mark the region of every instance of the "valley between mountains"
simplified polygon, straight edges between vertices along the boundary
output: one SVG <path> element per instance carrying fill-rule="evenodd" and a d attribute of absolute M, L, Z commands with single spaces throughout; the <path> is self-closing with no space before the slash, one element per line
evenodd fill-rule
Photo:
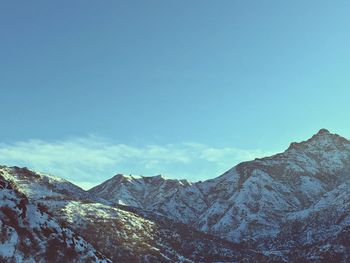
<path fill-rule="evenodd" d="M 162 176 L 148 177 L 118 174 L 99 185 L 87 191 L 61 178 L 24 168 L 0 166 L 0 262 L 350 262 L 350 141 L 325 129 L 321 130 L 306 141 L 291 144 L 287 150 L 273 156 L 240 163 L 220 176 L 206 181 L 192 182 L 185 180 L 166 179 Z"/>

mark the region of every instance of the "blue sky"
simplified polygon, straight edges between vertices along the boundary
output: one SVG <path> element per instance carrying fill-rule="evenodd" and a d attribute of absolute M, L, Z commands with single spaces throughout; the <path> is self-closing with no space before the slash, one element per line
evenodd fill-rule
<path fill-rule="evenodd" d="M 195 180 L 213 177 L 241 161 L 283 150 L 292 142 L 306 139 L 323 127 L 350 138 L 349 110 L 350 56 L 350 1 L 152 1 L 142 1 L 27 1 L 23 2 L 3 1 L 0 5 L 0 100 L 0 115 L 2 122 L 0 133 L 0 162 L 12 165 L 23 165 L 57 174 L 87 187 L 104 180 L 117 172 L 152 175 L 162 173 L 170 177 L 184 177 Z"/>

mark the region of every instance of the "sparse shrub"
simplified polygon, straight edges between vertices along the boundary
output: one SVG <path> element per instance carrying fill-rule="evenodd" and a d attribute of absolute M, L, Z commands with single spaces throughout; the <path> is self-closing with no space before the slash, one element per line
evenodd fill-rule
<path fill-rule="evenodd" d="M 63 219 L 58 218 L 60 219 L 58 219 L 59 225 L 63 228 L 68 228 L 68 223 Z"/>
<path fill-rule="evenodd" d="M 18 217 L 15 211 L 9 207 L 5 206 L 3 207 L 1 207 L 1 212 L 8 218 L 7 223 L 11 226 L 15 228 L 18 228 Z"/>
<path fill-rule="evenodd" d="M 73 248 L 67 248 L 64 254 L 64 260 L 62 261 L 67 262 L 72 262 L 74 258 L 75 258 L 79 255 L 78 254 Z"/>
<path fill-rule="evenodd" d="M 45 213 L 51 215 L 49 211 L 49 209 L 46 205 L 42 203 L 38 203 L 37 206 L 42 215 Z"/>
<path fill-rule="evenodd" d="M 21 238 L 18 245 L 17 249 L 19 249 L 23 254 L 25 258 L 28 258 L 32 254 L 34 249 L 33 248 L 35 245 L 32 246 L 32 242 L 31 239 L 27 238 Z"/>
<path fill-rule="evenodd" d="M 0 178 L 0 189 L 4 189 L 6 187 L 6 182 L 4 180 L 1 180 L 1 178 Z M 0 176 L 1 177 L 1 176 Z"/>
<path fill-rule="evenodd" d="M 65 245 L 64 243 L 63 243 L 59 240 L 55 238 L 53 239 L 48 240 L 47 245 L 45 256 L 47 262 L 60 262 L 60 252 L 64 249 Z"/>
<path fill-rule="evenodd" d="M 52 234 L 56 232 L 53 230 L 53 229 L 45 227 L 46 228 L 42 228 L 42 234 L 46 237 L 48 237 Z"/>

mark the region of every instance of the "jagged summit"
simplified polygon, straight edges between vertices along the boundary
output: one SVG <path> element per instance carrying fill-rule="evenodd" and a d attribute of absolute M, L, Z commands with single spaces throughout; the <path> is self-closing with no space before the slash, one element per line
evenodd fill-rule
<path fill-rule="evenodd" d="M 345 147 L 343 146 L 345 145 L 349 145 L 350 147 L 350 141 L 349 141 L 345 138 L 338 135 L 339 134 L 332 133 L 328 130 L 323 128 L 324 129 L 321 129 L 309 139 L 305 141 L 299 142 L 292 142 L 286 151 L 287 152 L 291 151 L 292 150 L 303 150 L 307 149 L 312 150 L 316 150 L 320 151 L 322 150 L 327 151 Z"/>
<path fill-rule="evenodd" d="M 119 173 L 115 175 L 109 180 L 115 181 L 130 180 L 138 179 L 142 179 L 143 177 L 144 176 L 132 175 L 133 174 L 128 175 L 120 173 Z"/>
<path fill-rule="evenodd" d="M 330 134 L 329 130 L 328 130 L 324 128 L 322 128 L 322 130 L 321 128 L 317 134 L 318 135 L 326 134 Z"/>
<path fill-rule="evenodd" d="M 151 176 L 139 176 L 118 174 L 99 185 L 92 188 L 88 192 L 92 194 L 99 193 L 102 198 L 110 200 L 115 203 L 139 207 L 145 207 L 148 209 L 152 209 L 155 204 L 149 200 L 154 200 L 154 195 L 164 196 L 173 195 L 178 189 L 187 187 L 191 185 L 187 180 L 167 179 L 161 175 Z M 159 202 L 163 201 L 161 198 Z M 160 207 L 163 204 L 159 204 Z"/>
<path fill-rule="evenodd" d="M 111 178 L 106 181 L 107 182 L 116 182 L 120 183 L 133 181 L 136 182 L 136 181 L 140 182 L 149 183 L 161 181 L 174 182 L 176 182 L 182 184 L 191 184 L 185 179 L 172 179 L 160 174 L 154 176 L 134 175 L 132 174 L 128 175 L 120 173 L 118 173 Z"/>
<path fill-rule="evenodd" d="M 188 183 L 186 179 L 172 179 L 160 174 L 152 176 L 136 175 L 131 174 L 129 175 L 118 173 L 111 178 L 106 181 L 106 182 L 109 181 L 117 181 L 128 182 L 133 181 L 146 182 L 144 183 L 150 182 L 161 181 L 165 181 L 172 182 L 170 181 L 177 182 Z"/>

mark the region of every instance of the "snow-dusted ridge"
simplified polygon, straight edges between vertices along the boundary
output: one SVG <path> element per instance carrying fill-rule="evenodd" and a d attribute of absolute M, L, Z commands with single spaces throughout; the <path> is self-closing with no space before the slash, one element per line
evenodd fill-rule
<path fill-rule="evenodd" d="M 64 180 L 16 167 L 0 167 L 4 177 L 11 181 L 33 201 L 45 203 L 55 217 L 71 225 L 97 248 L 113 260 L 129 262 L 208 262 L 214 261 L 235 262 L 245 258 L 252 262 L 330 262 L 335 258 L 337 262 L 350 262 L 350 141 L 323 128 L 308 140 L 298 143 L 292 143 L 286 151 L 272 156 L 241 163 L 220 176 L 209 180 L 192 183 L 185 180 L 168 179 L 161 176 L 150 177 L 117 175 L 88 191 L 82 189 Z M 119 246 L 111 250 L 111 241 Z"/>
<path fill-rule="evenodd" d="M 70 229 L 62 226 L 48 214 L 45 206 L 32 204 L 25 195 L 17 190 L 16 186 L 8 181 L 0 174 L 0 229 L 2 233 L 0 243 L 0 262 L 93 262 L 106 263 L 111 261 L 98 252 L 94 247 L 77 234 Z"/>
<path fill-rule="evenodd" d="M 115 203 L 124 204 L 158 212 L 176 220 L 187 224 L 203 231 L 237 243 L 246 242 L 259 246 L 267 240 L 276 240 L 283 237 L 283 231 L 303 217 L 306 221 L 316 214 L 323 215 L 325 225 L 328 217 L 325 209 L 332 207 L 333 201 L 327 196 L 336 191 L 341 198 L 339 202 L 346 202 L 343 184 L 348 184 L 350 179 L 350 142 L 346 139 L 325 129 L 322 129 L 308 140 L 298 143 L 292 143 L 286 151 L 272 156 L 241 163 L 231 169 L 219 177 L 201 182 L 181 184 L 179 180 L 169 180 L 156 178 L 126 179 L 120 174 L 117 180 L 109 180 L 91 189 L 89 193 Z M 321 241 L 315 236 L 323 236 L 319 232 L 327 233 L 327 237 L 332 238 L 345 229 L 350 221 L 346 219 L 342 225 L 334 227 L 338 231 L 328 231 L 316 225 L 308 228 L 308 239 L 300 238 L 301 245 Z M 344 214 L 339 212 L 343 217 L 347 218 Z M 274 246 L 267 249 L 273 250 Z M 294 248 L 288 248 L 289 252 Z"/>
<path fill-rule="evenodd" d="M 253 258 L 258 255 L 246 250 L 242 247 L 238 247 L 231 243 L 214 236 L 200 232 L 183 224 L 176 222 L 161 214 L 134 208 L 114 205 L 106 200 L 96 197 L 64 180 L 32 171 L 25 168 L 0 166 L 0 173 L 9 181 L 28 196 L 29 201 L 40 205 L 44 204 L 53 217 L 64 225 L 68 225 L 77 233 L 81 235 L 106 256 L 114 262 L 204 262 L 210 259 L 221 262 L 231 261 L 237 262 L 244 258 Z M 165 180 L 158 176 L 153 178 L 146 178 L 146 180 Z"/>

